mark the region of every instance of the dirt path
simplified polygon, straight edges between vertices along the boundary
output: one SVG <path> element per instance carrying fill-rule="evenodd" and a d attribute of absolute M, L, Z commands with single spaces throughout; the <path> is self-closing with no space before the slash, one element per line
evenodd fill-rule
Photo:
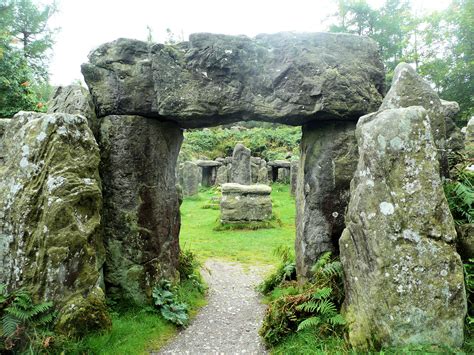
<path fill-rule="evenodd" d="M 251 267 L 248 271 L 244 271 L 240 265 L 222 261 L 208 260 L 204 266 L 210 271 L 202 273 L 209 285 L 208 298 L 208 305 L 202 308 L 190 326 L 178 334 L 175 339 L 157 354 L 267 354 L 258 334 L 258 329 L 260 328 L 265 308 L 260 302 L 259 297 L 254 288 L 262 279 L 266 269 Z"/>

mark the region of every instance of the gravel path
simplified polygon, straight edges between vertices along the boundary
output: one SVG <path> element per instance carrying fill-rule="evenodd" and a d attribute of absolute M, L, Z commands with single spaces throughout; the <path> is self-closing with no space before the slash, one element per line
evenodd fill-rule
<path fill-rule="evenodd" d="M 263 354 L 267 353 L 259 337 L 258 332 L 262 322 L 265 306 L 260 303 L 258 293 L 253 289 L 262 279 L 264 274 L 268 269 L 250 267 L 247 272 L 238 264 L 214 260 L 209 260 L 205 263 L 205 267 L 209 272 L 204 271 L 203 275 L 209 285 L 208 296 L 208 304 L 202 308 L 190 326 L 178 334 L 174 340 L 162 349 L 158 354 Z"/>

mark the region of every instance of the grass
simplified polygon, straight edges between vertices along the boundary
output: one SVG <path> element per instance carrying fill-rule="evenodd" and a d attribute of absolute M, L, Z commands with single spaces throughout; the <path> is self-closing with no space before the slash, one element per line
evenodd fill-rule
<path fill-rule="evenodd" d="M 150 351 L 159 349 L 177 333 L 177 328 L 171 323 L 163 319 L 159 314 L 146 309 L 132 309 L 121 312 L 113 312 L 112 315 L 113 326 L 111 331 L 103 334 L 94 334 L 87 337 L 78 342 L 66 344 L 64 352 L 68 354 L 109 354 L 113 355 L 124 354 L 149 354 Z M 206 304 L 205 298 L 197 289 L 191 280 L 187 280 L 182 282 L 177 292 L 177 297 L 180 302 L 186 302 L 191 308 L 190 317 L 195 315 L 198 309 Z"/>
<path fill-rule="evenodd" d="M 215 258 L 250 265 L 260 264 L 277 265 L 279 261 L 277 256 L 273 255 L 273 250 L 277 247 L 282 245 L 294 248 L 295 232 L 295 201 L 289 192 L 289 185 L 273 184 L 272 189 L 272 199 L 274 203 L 273 209 L 275 213 L 281 219 L 281 225 L 275 228 L 251 230 L 214 230 L 220 215 L 220 211 L 212 208 L 202 208 L 209 205 L 212 198 L 218 196 L 219 192 L 215 189 L 209 189 L 203 190 L 196 196 L 184 199 L 181 209 L 182 227 L 181 225 L 180 242 L 181 246 L 191 250 L 196 253 L 200 260 L 204 261 L 209 258 Z"/>

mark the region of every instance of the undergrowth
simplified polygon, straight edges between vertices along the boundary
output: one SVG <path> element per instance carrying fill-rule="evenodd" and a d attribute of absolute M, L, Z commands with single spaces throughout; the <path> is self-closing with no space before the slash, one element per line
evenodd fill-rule
<path fill-rule="evenodd" d="M 52 333 L 49 329 L 57 315 L 54 311 L 52 302 L 34 302 L 30 294 L 26 290 L 20 289 L 9 293 L 5 285 L 0 284 L 0 315 L 1 319 L 0 334 L 0 353 L 8 351 L 14 353 L 30 352 L 35 353 L 49 347 L 50 340 L 52 339 Z"/>
<path fill-rule="evenodd" d="M 265 290 L 270 301 L 264 319 L 263 325 L 259 332 L 267 346 L 274 346 L 281 342 L 292 333 L 309 330 L 321 337 L 330 336 L 341 336 L 346 322 L 339 312 L 344 297 L 342 265 L 338 259 L 332 257 L 330 253 L 324 253 L 312 269 L 314 275 L 311 281 L 303 285 L 299 285 L 294 281 L 286 281 L 281 277 L 285 274 L 283 265 L 288 265 L 288 259 L 282 258 L 282 263 L 275 274 L 270 275 L 260 286 L 260 290 Z"/>
<path fill-rule="evenodd" d="M 474 223 L 474 172 L 467 169 L 469 162 L 466 160 L 457 165 L 451 172 L 452 176 L 451 179 L 447 180 L 444 185 L 445 194 L 453 217 L 456 224 L 459 225 L 470 223 Z"/>

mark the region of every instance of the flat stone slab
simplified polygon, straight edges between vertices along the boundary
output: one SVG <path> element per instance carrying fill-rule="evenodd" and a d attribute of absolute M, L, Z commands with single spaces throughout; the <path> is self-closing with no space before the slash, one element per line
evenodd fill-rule
<path fill-rule="evenodd" d="M 201 167 L 217 167 L 222 165 L 222 163 L 218 161 L 210 160 L 198 160 L 194 162 L 196 163 L 195 164 Z"/>
<path fill-rule="evenodd" d="M 104 44 L 89 54 L 89 63 L 82 64 L 82 73 L 94 99 L 98 116 L 132 114 L 175 121 L 183 128 L 202 127 L 247 120 L 260 120 L 295 125 L 300 125 L 315 120 L 357 120 L 361 115 L 377 110 L 381 103 L 384 90 L 384 71 L 376 42 L 368 38 L 354 35 L 330 33 L 291 33 L 261 34 L 254 38 L 204 33 L 190 35 L 189 41 L 173 45 L 157 44 L 123 38 Z"/>
<path fill-rule="evenodd" d="M 276 160 L 274 161 L 269 161 L 267 165 L 272 167 L 283 168 L 290 168 L 291 164 L 291 162 L 286 160 Z"/>
<path fill-rule="evenodd" d="M 238 193 L 245 195 L 253 194 L 260 195 L 270 195 L 272 189 L 270 186 L 262 184 L 247 185 L 243 185 L 235 183 L 227 183 L 223 184 L 221 190 L 223 194 Z"/>

